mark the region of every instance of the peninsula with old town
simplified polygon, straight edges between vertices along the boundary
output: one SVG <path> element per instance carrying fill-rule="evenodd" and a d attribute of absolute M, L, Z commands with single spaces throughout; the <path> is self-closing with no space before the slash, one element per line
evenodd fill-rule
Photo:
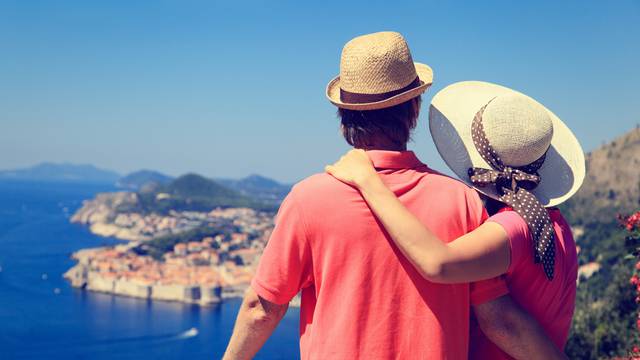
<path fill-rule="evenodd" d="M 289 187 L 256 175 L 240 180 L 212 180 L 196 174 L 188 174 L 174 179 L 154 172 L 144 171 L 132 174 L 117 182 L 122 191 L 97 194 L 93 199 L 86 200 L 70 219 L 71 222 L 87 226 L 93 234 L 123 240 L 118 245 L 104 247 L 83 249 L 71 254 L 77 263 L 64 274 L 72 286 L 88 290 L 146 299 L 173 301 L 203 305 L 216 304 L 226 298 L 240 297 L 249 285 L 261 254 L 274 226 L 274 217 L 279 203 L 289 191 Z"/>

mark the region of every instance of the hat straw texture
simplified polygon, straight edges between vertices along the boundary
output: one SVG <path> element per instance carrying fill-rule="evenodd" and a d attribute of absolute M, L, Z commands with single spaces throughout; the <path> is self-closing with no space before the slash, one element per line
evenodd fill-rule
<path fill-rule="evenodd" d="M 402 35 L 396 32 L 378 32 L 357 37 L 348 42 L 343 48 L 340 64 L 340 75 L 332 80 L 328 84 L 326 92 L 328 99 L 338 107 L 356 110 L 371 110 L 394 106 L 418 96 L 428 89 L 433 79 L 433 73 L 429 66 L 418 63 L 414 63 L 408 46 Z M 361 101 L 354 101 L 360 97 Z"/>

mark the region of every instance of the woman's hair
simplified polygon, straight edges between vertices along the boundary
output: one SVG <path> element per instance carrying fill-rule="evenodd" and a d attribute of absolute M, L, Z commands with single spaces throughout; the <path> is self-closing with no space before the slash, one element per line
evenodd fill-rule
<path fill-rule="evenodd" d="M 492 216 L 499 212 L 501 209 L 508 206 L 504 203 L 489 197 L 481 193 L 477 193 L 481 196 L 480 197 L 483 202 L 489 216 Z"/>
<path fill-rule="evenodd" d="M 388 108 L 373 110 L 360 111 L 338 108 L 338 115 L 341 119 L 341 126 L 343 135 L 348 143 L 356 148 L 367 148 L 381 139 L 387 140 L 395 145 L 402 147 L 411 139 L 411 132 L 416 126 L 418 116 L 421 102 L 421 97 L 419 96 L 408 101 Z"/>

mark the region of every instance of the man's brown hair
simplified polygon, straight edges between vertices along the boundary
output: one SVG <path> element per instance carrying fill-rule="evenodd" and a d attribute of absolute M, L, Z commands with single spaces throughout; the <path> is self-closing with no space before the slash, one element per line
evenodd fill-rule
<path fill-rule="evenodd" d="M 411 132 L 416 127 L 421 101 L 421 97 L 419 96 L 408 101 L 388 108 L 373 110 L 360 111 L 338 108 L 338 115 L 341 119 L 341 127 L 343 135 L 348 143 L 355 148 L 367 149 L 372 147 L 377 141 L 384 140 L 399 147 L 404 147 L 411 138 Z"/>

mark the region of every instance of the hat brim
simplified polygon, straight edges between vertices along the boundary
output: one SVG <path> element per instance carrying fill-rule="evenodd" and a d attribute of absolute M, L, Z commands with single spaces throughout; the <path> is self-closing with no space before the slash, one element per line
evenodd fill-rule
<path fill-rule="evenodd" d="M 436 148 L 447 165 L 461 180 L 491 198 L 498 199 L 499 195 L 494 187 L 476 187 L 470 181 L 467 170 L 471 167 L 491 168 L 475 148 L 471 135 L 472 121 L 478 110 L 496 96 L 520 92 L 495 84 L 477 81 L 466 81 L 449 85 L 434 96 L 429 113 L 429 126 Z M 554 113 L 545 108 L 550 114 L 553 124 L 553 137 L 543 165 L 539 170 L 541 182 L 532 192 L 545 207 L 557 206 L 568 199 L 578 191 L 585 177 L 585 159 L 583 150 L 573 133 Z"/>
<path fill-rule="evenodd" d="M 346 103 L 341 101 L 340 94 L 340 77 L 338 76 L 331 80 L 327 86 L 326 91 L 326 95 L 329 101 L 337 107 L 352 110 L 373 110 L 391 107 L 400 104 L 418 96 L 425 92 L 431 85 L 433 81 L 433 70 L 427 65 L 419 63 L 414 63 L 418 77 L 420 81 L 421 85 L 407 91 L 381 101 L 366 103 Z"/>

